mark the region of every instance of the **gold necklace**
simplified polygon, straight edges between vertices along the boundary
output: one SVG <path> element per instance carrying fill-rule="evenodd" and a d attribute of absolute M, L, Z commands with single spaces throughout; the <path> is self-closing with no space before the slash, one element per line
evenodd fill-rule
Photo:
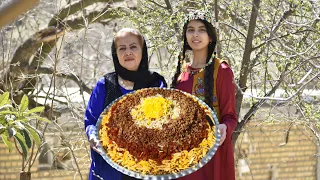
<path fill-rule="evenodd" d="M 205 70 L 206 67 L 212 64 L 212 61 L 209 61 L 205 66 L 201 68 L 197 68 L 196 70 L 193 70 L 189 69 L 193 67 L 190 66 L 186 68 L 187 72 L 188 72 L 192 75 L 193 75 L 197 74 Z"/>
<path fill-rule="evenodd" d="M 126 85 L 123 79 L 119 76 L 118 77 L 118 82 L 120 86 L 127 90 L 133 90 L 134 85 Z"/>

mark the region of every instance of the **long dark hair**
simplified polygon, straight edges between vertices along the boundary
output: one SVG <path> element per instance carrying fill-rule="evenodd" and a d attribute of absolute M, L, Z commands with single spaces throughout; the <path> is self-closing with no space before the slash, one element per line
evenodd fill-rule
<path fill-rule="evenodd" d="M 212 108 L 213 101 L 213 87 L 214 81 L 213 77 L 214 65 L 214 60 L 216 59 L 212 59 L 213 63 L 212 63 L 208 66 L 206 66 L 205 71 L 204 81 L 205 83 L 205 94 L 204 92 L 205 100 L 206 104 Z M 186 51 L 188 50 L 192 50 L 190 46 L 188 45 L 186 36 L 187 26 L 189 23 L 189 21 L 187 21 L 184 26 L 183 29 L 183 48 L 178 58 L 178 61 L 177 68 L 172 80 L 171 88 L 175 88 L 177 83 L 177 80 L 181 72 L 181 64 L 184 59 L 185 61 L 186 55 Z M 208 63 L 214 53 L 215 47 L 217 42 L 217 38 L 215 29 L 212 24 L 205 20 L 199 19 L 197 20 L 201 22 L 205 25 L 209 37 L 210 37 L 212 41 L 208 46 L 208 53 L 206 61 L 206 63 Z"/>

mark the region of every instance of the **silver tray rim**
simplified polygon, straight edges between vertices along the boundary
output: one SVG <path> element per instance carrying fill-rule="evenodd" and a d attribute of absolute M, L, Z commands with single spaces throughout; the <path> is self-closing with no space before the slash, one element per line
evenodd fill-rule
<path fill-rule="evenodd" d="M 216 152 L 219 146 L 221 138 L 221 134 L 219 133 L 217 125 L 219 125 L 219 123 L 216 110 L 214 108 L 212 109 L 204 102 L 199 98 L 191 94 L 177 89 L 152 87 L 153 88 L 145 88 L 133 91 L 123 95 L 112 102 L 104 109 L 99 118 L 96 124 L 96 129 L 94 135 L 98 141 L 97 147 L 102 153 L 101 155 L 106 162 L 115 169 L 122 173 L 127 175 L 138 179 L 153 180 L 168 180 L 183 177 L 192 173 L 198 170 L 202 167 L 209 162 Z M 215 134 L 216 140 L 213 146 L 209 150 L 205 156 L 196 164 L 186 169 L 176 173 L 156 175 L 146 174 L 142 174 L 138 172 L 133 171 L 126 168 L 113 161 L 107 154 L 103 147 L 102 148 L 101 141 L 99 135 L 99 131 L 101 123 L 103 116 L 109 109 L 112 105 L 116 103 L 123 98 L 127 96 L 135 93 L 140 90 L 145 90 L 148 89 L 163 89 L 173 91 L 178 91 L 197 100 L 200 104 L 206 107 L 211 112 L 211 116 L 214 121 L 214 125 L 216 129 Z"/>

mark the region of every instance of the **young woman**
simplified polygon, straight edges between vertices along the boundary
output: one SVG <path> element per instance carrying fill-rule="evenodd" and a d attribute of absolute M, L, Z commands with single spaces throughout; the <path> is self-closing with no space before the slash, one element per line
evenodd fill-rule
<path fill-rule="evenodd" d="M 234 180 L 235 176 L 234 159 L 232 142 L 231 138 L 234 130 L 237 124 L 237 119 L 235 107 L 235 87 L 233 79 L 233 73 L 226 61 L 215 58 L 214 53 L 216 42 L 217 40 L 215 31 L 213 17 L 206 11 L 192 11 L 187 17 L 183 30 L 183 38 L 184 42 L 182 51 L 178 61 L 177 69 L 172 81 L 172 87 L 185 91 L 194 95 L 205 101 L 211 108 L 215 108 L 218 114 L 220 124 L 218 126 L 221 136 L 220 146 L 212 159 L 203 167 L 197 171 L 180 179 L 201 180 Z M 185 63 L 186 55 L 187 51 L 191 51 L 192 57 L 190 57 L 192 63 Z"/>
<path fill-rule="evenodd" d="M 86 134 L 87 134 L 91 148 L 91 155 L 92 161 L 89 174 L 89 180 L 98 180 L 102 179 L 107 180 L 114 180 L 131 179 L 130 177 L 126 176 L 110 166 L 102 157 L 96 146 L 97 140 L 93 134 L 96 129 L 96 123 L 101 113 L 105 108 L 109 104 L 114 100 L 122 95 L 135 90 L 148 87 L 166 87 L 166 82 L 162 76 L 154 72 L 149 72 L 148 62 L 148 58 L 146 42 L 140 32 L 133 29 L 126 28 L 121 30 L 115 35 L 112 47 L 112 55 L 115 68 L 115 72 L 107 74 L 99 80 L 93 90 L 89 101 L 87 107 L 84 118 Z"/>

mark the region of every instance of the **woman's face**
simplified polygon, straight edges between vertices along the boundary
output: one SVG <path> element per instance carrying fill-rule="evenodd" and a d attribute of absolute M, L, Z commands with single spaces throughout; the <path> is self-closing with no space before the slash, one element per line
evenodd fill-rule
<path fill-rule="evenodd" d="M 120 65 L 128 70 L 134 71 L 138 71 L 137 70 L 140 64 L 142 57 L 142 46 L 137 36 L 130 33 L 125 32 L 123 33 L 118 35 L 117 39 L 115 43 L 117 56 L 119 60 Z"/>
<path fill-rule="evenodd" d="M 188 23 L 187 27 L 186 34 L 187 41 L 192 50 L 201 50 L 205 48 L 207 49 L 208 47 L 208 45 L 211 40 L 211 39 L 208 34 L 207 31 L 205 24 L 200 21 L 196 20 L 192 20 Z"/>

